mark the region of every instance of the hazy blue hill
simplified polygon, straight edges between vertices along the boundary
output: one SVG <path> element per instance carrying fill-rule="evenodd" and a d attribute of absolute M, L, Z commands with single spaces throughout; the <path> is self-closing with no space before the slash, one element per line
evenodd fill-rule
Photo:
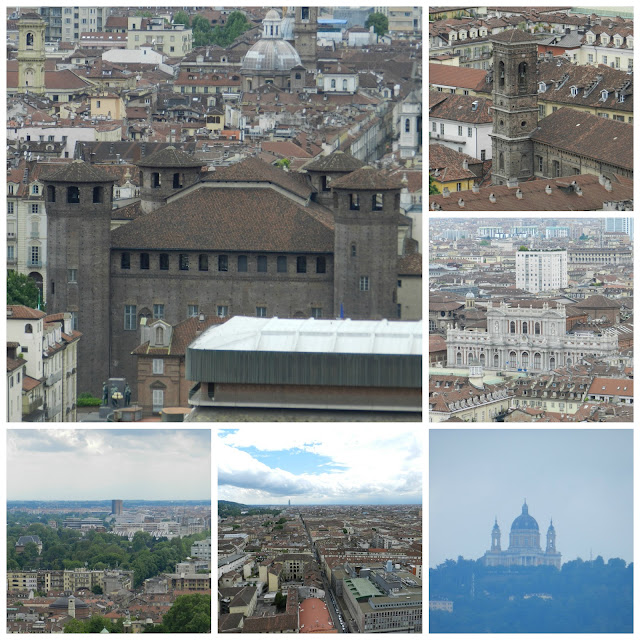
<path fill-rule="evenodd" d="M 277 515 L 282 509 L 278 508 L 257 506 L 253 505 L 246 505 L 230 501 L 222 500 L 218 500 L 218 515 L 223 518 L 228 517 L 235 517 L 243 515 L 259 515 L 264 514 Z"/>
<path fill-rule="evenodd" d="M 508 569 L 483 567 L 479 562 L 465 560 L 460 557 L 457 562 L 449 560 L 430 571 L 430 599 L 447 599 L 453 601 L 453 613 L 432 610 L 429 617 L 430 632 L 437 633 L 631 633 L 633 629 L 633 566 L 616 557 L 605 563 L 600 556 L 590 563 L 579 559 L 565 563 L 560 571 L 549 567 Z"/>

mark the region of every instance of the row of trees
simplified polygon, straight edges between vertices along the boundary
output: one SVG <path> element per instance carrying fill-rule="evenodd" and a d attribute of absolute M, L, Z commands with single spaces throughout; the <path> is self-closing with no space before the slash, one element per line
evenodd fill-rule
<path fill-rule="evenodd" d="M 191 19 L 185 11 L 179 11 L 174 15 L 173 24 L 184 24 L 186 28 L 191 28 L 193 32 L 193 43 L 196 47 L 208 45 L 217 45 L 222 47 L 226 47 L 230 45 L 243 33 L 251 27 L 251 26 L 243 12 L 237 11 L 232 12 L 228 17 L 224 26 L 218 25 L 212 26 L 208 20 L 202 16 L 196 15 Z"/>
<path fill-rule="evenodd" d="M 210 532 L 205 532 L 181 538 L 176 537 L 169 540 L 165 538 L 156 539 L 146 532 L 136 532 L 131 542 L 127 539 L 114 534 L 91 531 L 84 537 L 77 531 L 63 528 L 53 529 L 40 523 L 33 523 L 26 530 L 20 525 L 9 525 L 7 533 L 7 570 L 46 569 L 57 570 L 81 567 L 98 570 L 117 567 L 122 569 L 134 571 L 134 586 L 139 587 L 144 580 L 164 572 L 173 572 L 176 563 L 183 561 L 190 554 L 192 542 L 202 540 L 210 536 Z M 38 535 L 44 545 L 40 556 L 35 544 L 29 542 L 21 554 L 15 554 L 15 543 L 21 535 Z"/>

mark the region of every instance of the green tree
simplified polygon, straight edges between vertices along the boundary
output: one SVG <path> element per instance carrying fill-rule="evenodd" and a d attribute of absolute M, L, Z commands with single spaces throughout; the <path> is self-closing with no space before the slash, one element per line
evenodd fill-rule
<path fill-rule="evenodd" d="M 281 591 L 278 591 L 274 599 L 274 603 L 276 607 L 277 611 L 284 611 L 286 607 L 287 596 L 284 596 Z"/>
<path fill-rule="evenodd" d="M 430 173 L 429 178 L 429 195 L 437 195 L 439 192 L 436 186 L 435 180 L 434 178 Z"/>
<path fill-rule="evenodd" d="M 191 594 L 178 596 L 170 609 L 163 618 L 162 625 L 164 632 L 173 633 L 211 633 L 211 596 L 203 594 Z"/>
<path fill-rule="evenodd" d="M 380 13 L 370 13 L 365 23 L 365 27 L 368 29 L 373 25 L 375 33 L 379 36 L 384 36 L 388 29 L 388 18 L 384 14 Z"/>
<path fill-rule="evenodd" d="M 147 11 L 139 10 L 135 12 L 135 16 L 137 17 L 141 17 L 152 18 L 153 14 L 149 11 Z"/>
<path fill-rule="evenodd" d="M 190 28 L 190 19 L 188 14 L 184 11 L 178 11 L 175 15 L 173 19 L 173 24 L 183 24 L 186 28 Z"/>
<path fill-rule="evenodd" d="M 103 594 L 103 590 L 101 586 L 97 584 L 92 586 L 91 591 L 95 594 L 99 595 Z"/>
<path fill-rule="evenodd" d="M 288 158 L 280 158 L 275 164 L 275 166 L 288 170 L 290 168 L 291 162 Z"/>
<path fill-rule="evenodd" d="M 85 626 L 84 622 L 77 619 L 73 619 L 66 623 L 63 629 L 64 633 L 85 633 Z"/>
<path fill-rule="evenodd" d="M 38 307 L 38 303 L 41 303 L 40 296 L 40 292 L 33 279 L 24 274 L 20 274 L 10 269 L 7 274 L 7 305 L 23 305 L 34 309 Z"/>

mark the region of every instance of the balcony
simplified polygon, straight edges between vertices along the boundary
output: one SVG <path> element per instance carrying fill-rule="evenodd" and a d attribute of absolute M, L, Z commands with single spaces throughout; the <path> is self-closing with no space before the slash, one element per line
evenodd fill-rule
<path fill-rule="evenodd" d="M 7 258 L 7 264 L 16 264 L 17 262 L 17 258 L 13 257 L 9 258 Z"/>
<path fill-rule="evenodd" d="M 7 232 L 7 239 L 10 240 L 15 240 L 16 238 L 17 237 L 15 232 Z"/>
<path fill-rule="evenodd" d="M 27 266 L 30 268 L 42 268 L 45 264 L 41 261 L 33 261 L 31 260 L 27 262 Z"/>
<path fill-rule="evenodd" d="M 49 375 L 46 379 L 45 386 L 49 386 L 50 387 L 54 385 L 54 384 L 62 379 L 62 372 L 61 370 Z"/>
<path fill-rule="evenodd" d="M 36 398 L 29 402 L 25 396 L 23 403 L 23 415 L 28 415 L 35 411 L 43 405 L 43 397 L 41 396 Z"/>

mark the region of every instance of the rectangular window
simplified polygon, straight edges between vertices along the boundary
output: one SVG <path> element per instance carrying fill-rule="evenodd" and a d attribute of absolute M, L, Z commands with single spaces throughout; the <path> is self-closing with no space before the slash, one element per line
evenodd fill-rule
<path fill-rule="evenodd" d="M 322 274 L 326 273 L 326 258 L 323 256 L 318 256 L 316 259 L 316 273 Z"/>
<path fill-rule="evenodd" d="M 383 209 L 383 194 L 381 193 L 377 193 L 372 196 L 372 210 L 375 211 L 379 211 Z"/>
<path fill-rule="evenodd" d="M 267 308 L 265 307 L 256 307 L 256 316 L 259 317 L 266 317 L 267 315 Z"/>
<path fill-rule="evenodd" d="M 473 135 L 473 131 L 472 127 L 468 127 L 468 137 L 472 137 Z"/>
<path fill-rule="evenodd" d="M 442 122 L 440 125 L 440 134 L 443 135 L 444 135 L 445 131 L 445 126 Z"/>
<path fill-rule="evenodd" d="M 432 122 L 432 131 L 435 132 L 437 131 L 437 124 L 434 120 L 434 122 Z"/>
<path fill-rule="evenodd" d="M 318 319 L 322 318 L 322 308 L 315 307 L 311 307 L 311 317 Z"/>
<path fill-rule="evenodd" d="M 540 104 L 538 108 L 539 108 L 539 116 L 540 118 L 544 118 L 546 114 L 546 107 L 544 104 Z"/>
<path fill-rule="evenodd" d="M 463 95 L 469 95 L 469 90 L 463 90 Z"/>
<path fill-rule="evenodd" d="M 367 276 L 360 276 L 359 283 L 359 287 L 360 291 L 369 291 L 369 277 Z"/>
<path fill-rule="evenodd" d="M 461 185 L 460 181 L 459 183 L 458 181 L 456 184 L 456 191 L 458 191 L 458 192 L 462 190 Z"/>
<path fill-rule="evenodd" d="M 124 330 L 136 330 L 136 305 L 125 305 L 124 310 Z"/>
<path fill-rule="evenodd" d="M 463 134 L 463 130 L 462 126 L 458 126 L 458 136 L 462 136 Z"/>
<path fill-rule="evenodd" d="M 154 389 L 152 395 L 152 411 L 155 413 L 159 413 L 162 409 L 164 405 L 164 390 L 160 390 Z"/>
<path fill-rule="evenodd" d="M 197 317 L 199 314 L 199 306 L 197 305 L 188 305 L 188 311 L 187 313 L 188 317 Z"/>
<path fill-rule="evenodd" d="M 607 56 L 603 56 L 602 59 L 603 64 L 608 64 L 608 60 Z"/>
<path fill-rule="evenodd" d="M 552 108 L 552 112 L 556 112 L 558 109 L 558 107 L 557 106 L 553 106 Z"/>
<path fill-rule="evenodd" d="M 238 272 L 247 272 L 248 270 L 248 260 L 246 255 L 239 255 L 237 261 L 237 268 Z"/>
<path fill-rule="evenodd" d="M 121 269 L 130 269 L 130 253 L 126 252 L 122 252 L 121 255 Z"/>
<path fill-rule="evenodd" d="M 199 271 L 208 271 L 208 255 L 206 254 L 199 254 Z"/>
<path fill-rule="evenodd" d="M 30 248 L 30 261 L 31 265 L 38 265 L 40 261 L 39 258 L 39 247 L 37 246 L 33 246 L 31 247 Z"/>
<path fill-rule="evenodd" d="M 483 161 L 487 160 L 486 159 L 486 150 L 482 149 L 484 150 L 481 150 L 480 159 Z"/>
<path fill-rule="evenodd" d="M 140 256 L 140 269 L 143 270 L 148 270 L 150 262 L 149 257 L 149 253 L 141 253 Z"/>
<path fill-rule="evenodd" d="M 286 273 L 287 271 L 287 257 L 285 256 L 278 256 L 277 259 L 277 272 L 280 273 Z"/>
<path fill-rule="evenodd" d="M 588 61 L 589 63 L 593 63 L 594 59 L 593 61 L 593 54 L 588 54 Z"/>
<path fill-rule="evenodd" d="M 218 271 L 223 272 L 227 272 L 228 270 L 228 256 L 226 255 L 222 255 L 218 256 Z"/>
<path fill-rule="evenodd" d="M 228 306 L 224 305 L 218 305 L 217 308 L 217 316 L 220 317 L 227 317 L 228 313 Z"/>
<path fill-rule="evenodd" d="M 260 256 L 257 256 L 257 272 L 266 273 L 267 271 L 267 256 L 262 255 L 258 255 Z"/>
<path fill-rule="evenodd" d="M 39 205 L 36 203 L 32 203 L 30 209 L 32 214 L 38 214 L 39 210 Z"/>
<path fill-rule="evenodd" d="M 350 210 L 359 210 L 360 208 L 359 199 L 359 195 L 356 193 L 351 193 L 350 195 L 349 193 L 350 201 Z"/>
<path fill-rule="evenodd" d="M 77 269 L 68 269 L 68 282 L 71 283 L 76 283 L 77 281 Z"/>
<path fill-rule="evenodd" d="M 402 318 L 401 313 L 401 308 L 402 306 L 399 302 L 397 305 L 397 316 L 400 320 L 401 316 Z"/>
<path fill-rule="evenodd" d="M 14 212 L 14 202 L 11 201 L 7 203 L 7 213 L 9 214 L 13 214 Z"/>
<path fill-rule="evenodd" d="M 71 311 L 72 329 L 74 330 L 78 330 L 78 312 L 75 311 Z"/>
<path fill-rule="evenodd" d="M 188 254 L 179 254 L 179 269 L 182 270 L 189 270 L 189 258 Z"/>
<path fill-rule="evenodd" d="M 539 172 L 542 172 L 543 170 L 543 157 L 541 156 L 536 156 L 537 164 L 537 168 Z"/>
<path fill-rule="evenodd" d="M 159 255 L 159 269 L 162 270 L 169 270 L 169 254 L 163 253 Z"/>
<path fill-rule="evenodd" d="M 164 317 L 164 311 L 165 305 L 163 304 L 154 304 L 153 307 L 153 318 L 156 319 L 163 319 Z"/>
<path fill-rule="evenodd" d="M 613 118 L 615 120 L 624 122 L 624 116 L 616 115 L 614 115 Z"/>
<path fill-rule="evenodd" d="M 160 374 L 160 375 L 164 373 L 164 360 L 161 358 L 154 358 L 152 361 L 152 370 L 153 374 Z"/>
<path fill-rule="evenodd" d="M 7 248 L 7 259 L 10 260 L 15 260 L 15 245 L 8 245 Z"/>
<path fill-rule="evenodd" d="M 306 257 L 304 256 L 298 256 L 297 258 L 296 265 L 296 269 L 297 273 L 306 273 L 307 269 L 306 261 Z"/>

